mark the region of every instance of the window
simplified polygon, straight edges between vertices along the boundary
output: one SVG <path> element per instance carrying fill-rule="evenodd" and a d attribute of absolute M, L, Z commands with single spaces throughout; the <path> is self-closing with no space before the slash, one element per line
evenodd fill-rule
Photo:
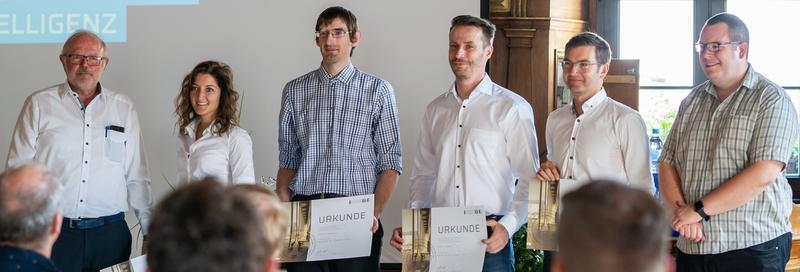
<path fill-rule="evenodd" d="M 660 1 L 620 0 L 619 52 L 617 56 L 622 59 L 640 59 L 640 110 L 650 132 L 652 128 L 660 128 L 662 140 L 667 136 L 680 102 L 688 93 L 693 85 L 692 52 L 691 44 L 693 43 L 692 22 L 693 4 L 692 0 L 664 0 Z"/>
<path fill-rule="evenodd" d="M 756 70 L 771 80 L 783 86 L 793 101 L 796 109 L 800 109 L 800 79 L 797 75 L 797 67 L 800 63 L 800 55 L 793 52 L 800 42 L 800 37 L 790 30 L 793 26 L 800 25 L 800 17 L 795 16 L 800 9 L 800 0 L 774 0 L 768 1 L 728 0 L 608 0 L 598 2 L 598 17 L 618 15 L 618 21 L 604 19 L 597 28 L 610 42 L 615 53 L 621 59 L 640 59 L 640 111 L 648 127 L 648 133 L 654 128 L 659 128 L 663 137 L 667 136 L 680 102 L 697 83 L 704 81 L 705 77 L 699 67 L 692 47 L 705 20 L 712 15 L 724 11 L 731 12 L 744 20 L 750 31 L 750 49 L 749 60 Z M 800 144 L 796 144 L 787 168 L 787 175 L 797 179 L 800 172 L 798 161 L 798 150 Z"/>

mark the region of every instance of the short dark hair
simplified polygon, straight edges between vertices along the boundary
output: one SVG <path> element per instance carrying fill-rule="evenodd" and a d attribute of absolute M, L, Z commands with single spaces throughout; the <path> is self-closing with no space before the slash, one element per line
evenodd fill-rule
<path fill-rule="evenodd" d="M 166 196 L 155 208 L 149 234 L 148 254 L 147 261 L 153 272 L 166 271 L 243 271 L 248 272 L 262 271 L 265 263 L 268 259 L 268 244 L 262 228 L 263 224 L 263 217 L 258 215 L 254 206 L 243 196 L 227 192 L 222 184 L 212 179 L 206 179 L 187 184 Z"/>
<path fill-rule="evenodd" d="M 18 245 L 23 244 L 30 244 L 37 247 L 41 246 L 52 226 L 54 217 L 58 210 L 61 197 L 61 185 L 52 178 L 43 166 L 27 164 L 16 167 L 9 168 L 0 174 L 0 242 Z M 36 171 L 42 175 L 40 180 L 31 180 L 30 171 Z"/>
<path fill-rule="evenodd" d="M 576 35 L 570 39 L 567 43 L 565 47 L 565 52 L 567 52 L 574 48 L 584 46 L 592 46 L 595 48 L 596 60 L 598 66 L 609 63 L 612 56 L 612 52 L 609 44 L 607 41 L 597 34 L 592 32 L 583 32 Z"/>
<path fill-rule="evenodd" d="M 197 64 L 190 73 L 185 76 L 182 82 L 180 91 L 178 95 L 175 99 L 176 108 L 175 112 L 178 117 L 178 122 L 179 133 L 183 133 L 184 129 L 194 120 L 200 116 L 195 113 L 191 103 L 191 93 L 195 79 L 201 74 L 207 74 L 213 77 L 217 83 L 220 89 L 220 93 L 219 104 L 215 118 L 219 126 L 212 129 L 212 132 L 218 134 L 227 134 L 238 121 L 239 112 L 238 105 L 239 94 L 234 87 L 232 67 L 222 62 L 209 60 Z"/>
<path fill-rule="evenodd" d="M 738 17 L 730 13 L 723 12 L 715 15 L 710 18 L 705 22 L 704 27 L 706 26 L 713 25 L 719 23 L 723 23 L 727 24 L 728 28 L 728 34 L 731 40 L 731 41 L 749 43 L 749 31 L 745 23 Z"/>
<path fill-rule="evenodd" d="M 488 20 L 469 15 L 460 15 L 455 17 L 451 20 L 451 24 L 450 31 L 454 28 L 458 26 L 472 26 L 480 28 L 483 34 L 483 38 L 484 46 L 491 46 L 494 38 L 496 29 L 495 25 L 488 21 Z"/>
<path fill-rule="evenodd" d="M 326 9 L 319 14 L 315 27 L 315 31 L 320 31 L 321 26 L 329 24 L 333 22 L 337 18 L 342 20 L 346 25 L 348 29 L 348 34 L 351 41 L 355 41 L 355 36 L 358 31 L 358 24 L 356 16 L 350 11 L 340 6 L 334 6 Z M 353 47 L 350 54 L 352 56 L 355 47 Z M 318 42 L 319 38 L 316 38 Z"/>
<path fill-rule="evenodd" d="M 593 181 L 588 184 L 563 196 L 558 235 L 559 252 L 558 257 L 565 271 L 658 271 L 667 255 L 667 244 L 669 224 L 665 210 L 653 196 L 643 190 L 629 187 L 621 183 L 606 181 Z"/>

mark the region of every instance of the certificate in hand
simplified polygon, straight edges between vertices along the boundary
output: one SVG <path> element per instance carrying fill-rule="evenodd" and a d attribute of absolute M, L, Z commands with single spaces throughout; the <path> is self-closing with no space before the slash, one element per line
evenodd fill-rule
<path fill-rule="evenodd" d="M 100 270 L 100 272 L 147 272 L 147 264 L 146 255 L 142 255 L 137 257 L 136 257 L 127 261 Z"/>
<path fill-rule="evenodd" d="M 290 214 L 290 219 L 287 233 L 284 239 L 284 249 L 278 259 L 282 262 L 294 262 L 313 261 L 370 256 L 372 236 L 371 230 L 374 214 L 374 195 L 363 195 L 361 196 L 289 202 L 283 203 L 284 207 Z"/>
<path fill-rule="evenodd" d="M 559 187 L 562 180 L 551 182 L 545 181 L 535 178 L 529 186 L 527 241 L 527 248 L 545 250 L 556 251 L 557 247 L 556 230 L 557 230 L 560 199 Z"/>
<path fill-rule="evenodd" d="M 308 252 L 307 261 L 312 261 L 361 257 L 370 255 L 372 240 L 372 227 L 374 215 L 374 195 L 363 195 L 361 196 L 313 200 L 311 207 L 311 241 Z"/>
<path fill-rule="evenodd" d="M 485 252 L 485 245 L 480 241 L 487 238 L 485 215 L 482 209 L 474 207 L 467 208 L 459 207 L 420 209 L 403 209 L 403 271 L 411 271 L 415 272 L 430 271 L 444 272 L 455 271 L 481 271 Z"/>

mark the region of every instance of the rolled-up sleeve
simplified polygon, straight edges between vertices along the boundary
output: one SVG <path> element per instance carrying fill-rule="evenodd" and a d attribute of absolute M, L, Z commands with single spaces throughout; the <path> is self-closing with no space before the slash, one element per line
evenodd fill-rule
<path fill-rule="evenodd" d="M 386 82 L 380 86 L 380 110 L 379 115 L 374 124 L 373 142 L 376 152 L 379 157 L 379 171 L 390 169 L 394 170 L 402 174 L 402 148 L 400 139 L 399 118 L 393 89 L 390 84 Z"/>
<path fill-rule="evenodd" d="M 287 169 L 298 169 L 300 162 L 300 146 L 298 142 L 297 133 L 295 129 L 294 112 L 293 103 L 288 86 L 284 88 L 281 103 L 281 109 L 279 115 L 279 133 L 278 137 L 279 149 L 279 167 Z"/>

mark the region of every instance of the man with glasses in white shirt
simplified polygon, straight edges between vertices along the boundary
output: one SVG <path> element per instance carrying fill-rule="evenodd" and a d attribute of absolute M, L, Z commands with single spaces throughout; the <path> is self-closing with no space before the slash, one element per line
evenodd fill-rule
<path fill-rule="evenodd" d="M 482 241 L 487 247 L 482 271 L 514 271 L 514 254 L 510 238 L 527 220 L 528 188 L 535 175 L 538 164 L 538 149 L 532 107 L 525 99 L 513 92 L 494 83 L 485 72 L 486 64 L 492 55 L 495 26 L 487 20 L 463 14 L 452 19 L 449 37 L 449 62 L 456 80 L 449 90 L 435 98 L 427 107 L 421 126 L 418 152 L 414 162 L 414 172 L 411 178 L 409 207 L 414 208 L 482 206 L 487 214 L 488 239 Z M 403 242 L 401 228 L 395 228 L 391 245 L 400 251 Z"/>
<path fill-rule="evenodd" d="M 138 117 L 132 102 L 128 97 L 105 88 L 99 82 L 109 60 L 104 42 L 92 32 L 78 31 L 68 38 L 59 57 L 66 74 L 66 82 L 32 93 L 24 103 L 16 125 L 7 159 L 7 167 L 14 167 L 32 161 L 45 165 L 57 180 L 63 183 L 62 199 L 60 210 L 64 217 L 60 236 L 53 247 L 52 258 L 57 267 L 64 271 L 96 271 L 129 259 L 132 239 L 124 214 L 131 206 L 144 231 L 148 227 L 151 202 L 150 180 L 143 148 Z"/>
<path fill-rule="evenodd" d="M 655 188 L 650 171 L 648 140 L 644 121 L 638 112 L 608 97 L 603 87 L 603 81 L 609 70 L 611 51 L 608 43 L 599 35 L 589 32 L 583 32 L 571 38 L 565 46 L 565 57 L 561 64 L 563 69 L 563 79 L 570 91 L 572 103 L 556 110 L 547 117 L 546 134 L 547 157 L 543 158 L 537 177 L 544 182 L 559 181 L 560 193 L 563 195 L 593 180 L 608 180 L 618 182 L 642 189 L 654 196 Z M 551 252 L 545 252 L 545 271 L 549 271 Z"/>
<path fill-rule="evenodd" d="M 707 20 L 695 45 L 701 67 L 708 80 L 694 88 L 682 102 L 660 158 L 659 178 L 663 200 L 673 212 L 672 227 L 681 234 L 678 240 L 677 271 L 783 271 L 790 256 L 792 229 L 789 219 L 792 208 L 792 191 L 785 177 L 785 169 L 794 145 L 797 141 L 799 128 L 797 113 L 785 90 L 755 71 L 748 61 L 749 45 L 749 31 L 742 20 L 730 13 L 720 13 Z"/>

